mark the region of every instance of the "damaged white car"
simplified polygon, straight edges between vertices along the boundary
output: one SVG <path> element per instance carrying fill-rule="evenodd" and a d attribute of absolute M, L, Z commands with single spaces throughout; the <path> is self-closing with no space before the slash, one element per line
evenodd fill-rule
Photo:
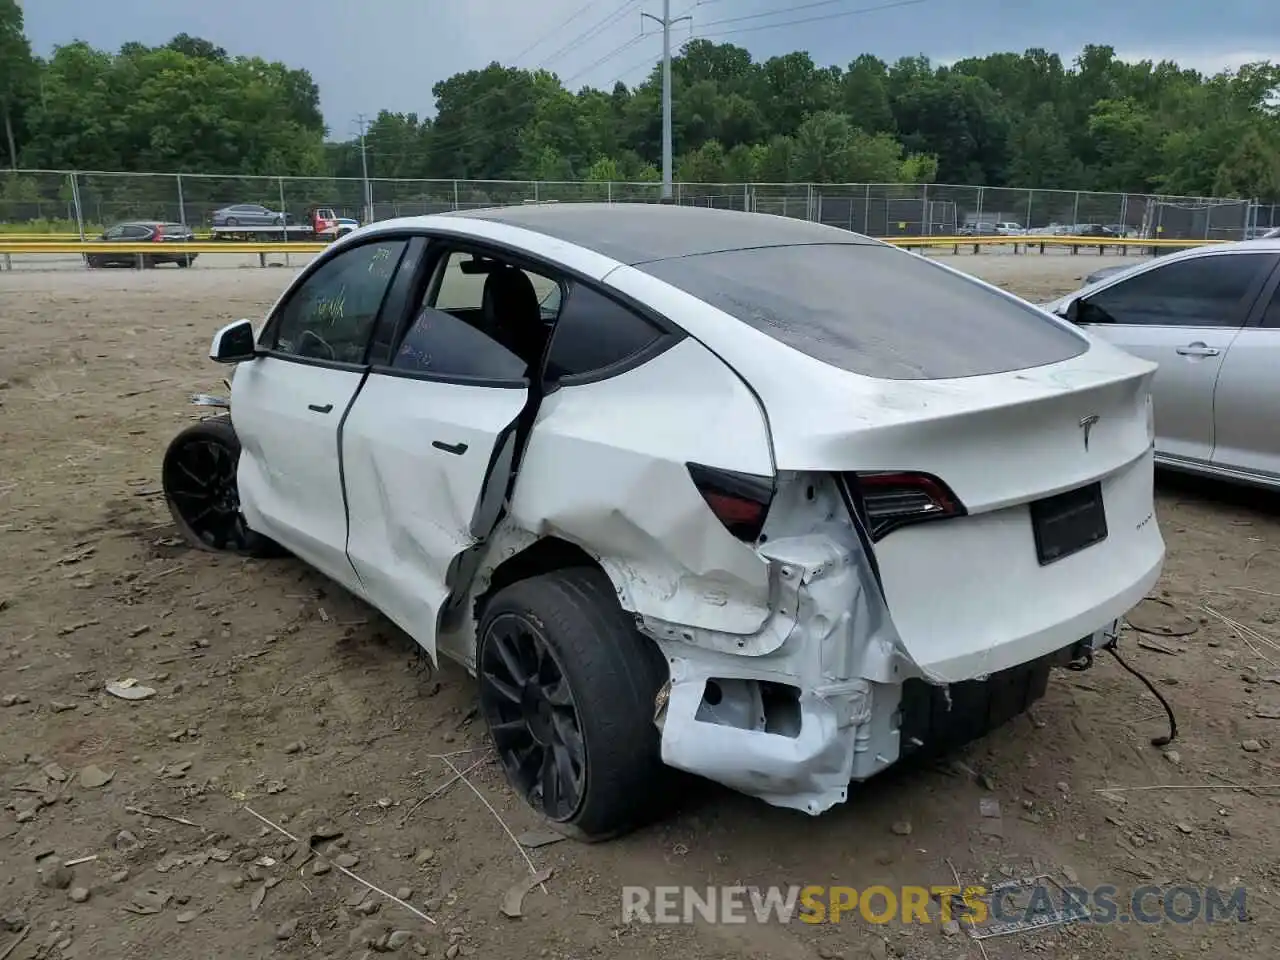
<path fill-rule="evenodd" d="M 1158 578 L 1165 550 L 1153 510 L 1151 379 L 1155 368 L 996 288 L 923 258 L 842 230 L 781 217 L 671 206 L 560 204 L 474 211 L 377 223 L 340 240 L 297 276 L 256 333 L 249 320 L 228 325 L 213 338 L 211 358 L 236 365 L 228 416 L 198 422 L 176 437 L 164 460 L 164 487 L 181 530 L 197 545 L 254 554 L 282 546 L 385 613 L 430 654 L 453 657 L 478 676 L 481 710 L 511 784 L 545 817 L 584 837 L 611 836 L 654 814 L 670 767 L 702 775 L 774 804 L 817 814 L 846 799 L 847 788 L 911 754 L 970 740 L 1017 714 L 1043 693 L 1051 665 L 1086 662 Z"/>

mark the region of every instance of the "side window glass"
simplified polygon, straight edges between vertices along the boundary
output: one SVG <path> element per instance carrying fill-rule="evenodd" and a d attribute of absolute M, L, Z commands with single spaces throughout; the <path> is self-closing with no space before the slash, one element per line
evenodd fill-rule
<path fill-rule="evenodd" d="M 392 368 L 447 377 L 502 380 L 520 380 L 526 375 L 527 364 L 520 357 L 477 328 L 452 314 L 424 305 L 404 337 L 393 360 Z"/>
<path fill-rule="evenodd" d="M 425 302 L 426 306 L 452 315 L 521 359 L 529 371 L 540 367 L 556 314 L 552 312 L 559 289 L 559 280 L 507 262 L 500 255 L 478 254 L 468 251 L 448 251 L 439 261 Z"/>
<path fill-rule="evenodd" d="M 105 239 L 110 240 L 122 239 L 124 236 L 124 228 L 120 226 L 113 226 L 105 231 L 104 235 Z"/>
<path fill-rule="evenodd" d="M 663 335 L 663 331 L 635 312 L 585 285 L 574 283 L 564 302 L 554 331 L 547 364 L 547 377 L 552 380 L 589 373 L 622 361 L 646 348 Z"/>
<path fill-rule="evenodd" d="M 454 252 L 448 255 L 436 280 L 435 308 L 444 311 L 457 311 L 480 310 L 482 306 L 485 278 L 483 274 L 471 271 L 470 266 L 475 259 L 470 253 Z"/>
<path fill-rule="evenodd" d="M 365 349 L 387 289 L 406 245 L 404 239 L 366 244 L 331 258 L 310 275 L 283 305 L 276 328 L 275 350 L 300 357 L 358 364 L 363 362 Z"/>
<path fill-rule="evenodd" d="M 1261 321 L 1262 328 L 1280 329 L 1280 285 L 1277 286 L 1263 315 Z"/>
<path fill-rule="evenodd" d="M 1079 321 L 1083 323 L 1201 327 L 1239 326 L 1242 322 L 1241 302 L 1270 260 L 1269 256 L 1257 254 L 1226 254 L 1200 257 L 1168 264 L 1123 281 L 1080 302 Z"/>

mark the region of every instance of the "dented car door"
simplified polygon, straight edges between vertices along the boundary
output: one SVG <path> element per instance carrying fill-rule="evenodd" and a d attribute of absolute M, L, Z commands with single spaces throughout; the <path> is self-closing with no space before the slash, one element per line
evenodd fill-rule
<path fill-rule="evenodd" d="M 375 364 L 344 425 L 341 444 L 350 519 L 347 553 L 370 600 L 434 657 L 439 618 L 453 590 L 466 588 L 465 556 L 486 541 L 501 513 L 516 460 L 520 423 L 531 402 L 526 362 L 470 322 L 434 306 L 439 284 L 432 290 L 384 364 Z"/>

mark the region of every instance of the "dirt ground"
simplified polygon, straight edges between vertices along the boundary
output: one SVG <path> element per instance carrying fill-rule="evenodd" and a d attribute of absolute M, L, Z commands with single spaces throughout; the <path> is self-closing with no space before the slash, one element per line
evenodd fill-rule
<path fill-rule="evenodd" d="M 190 551 L 178 539 L 157 490 L 160 459 L 168 439 L 199 413 L 186 402 L 191 391 L 219 391 L 221 371 L 204 358 L 212 331 L 229 318 L 260 315 L 286 282 L 287 270 L 219 269 L 205 262 L 188 271 L 17 270 L 0 274 L 0 888 L 0 959 L 410 956 L 504 958 L 974 958 L 1271 957 L 1280 868 L 1279 793 L 1239 786 L 1280 783 L 1280 651 L 1280 501 L 1218 485 L 1161 480 L 1158 515 L 1170 550 L 1158 597 L 1134 617 L 1164 637 L 1127 630 L 1121 648 L 1174 704 L 1179 740 L 1163 752 L 1148 741 L 1166 728 L 1158 703 L 1109 657 L 1085 673 L 1059 673 L 1036 709 L 944 764 L 901 769 L 854 789 L 846 805 L 813 819 L 709 786 L 692 791 L 674 817 L 611 844 L 519 847 L 513 837 L 538 827 L 486 756 L 470 678 L 451 665 L 434 674 L 386 621 L 296 561 L 247 562 Z M 1249 923 L 1074 924 L 977 942 L 937 925 L 871 924 L 853 914 L 839 924 L 622 924 L 622 885 L 935 885 L 1050 874 L 1060 883 L 1113 884 L 1122 895 L 1144 884 L 1245 885 Z M 1105 260 L 1092 256 L 961 256 L 948 260 L 1035 300 L 1066 291 Z M 409 906 L 370 892 L 328 860 L 312 859 L 251 809 L 303 842 L 318 832 L 336 862 Z M 530 864 L 553 875 L 525 897 L 520 920 L 501 915 L 504 892 L 530 875 Z M 132 702 L 106 693 L 105 684 L 131 677 L 155 694 Z M 982 813 L 982 800 L 999 802 L 999 821 Z"/>

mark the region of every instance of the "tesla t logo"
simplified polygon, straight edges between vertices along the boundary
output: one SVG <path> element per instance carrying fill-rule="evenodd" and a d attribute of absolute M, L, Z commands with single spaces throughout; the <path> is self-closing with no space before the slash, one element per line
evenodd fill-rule
<path fill-rule="evenodd" d="M 1099 421 L 1100 417 L 1097 415 L 1090 415 L 1080 419 L 1079 426 L 1083 432 L 1083 439 L 1085 450 L 1089 449 L 1090 436 L 1092 429 Z"/>

